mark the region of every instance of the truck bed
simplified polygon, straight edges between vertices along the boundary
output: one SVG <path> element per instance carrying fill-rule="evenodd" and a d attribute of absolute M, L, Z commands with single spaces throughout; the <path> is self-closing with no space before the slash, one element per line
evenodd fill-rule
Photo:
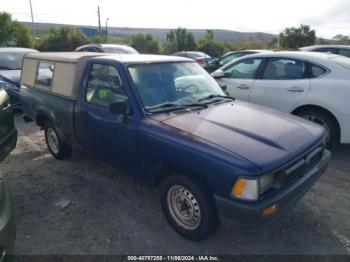
<path fill-rule="evenodd" d="M 25 116 L 34 121 L 40 126 L 43 127 L 43 120 L 49 120 L 55 123 L 55 126 L 63 139 L 70 143 L 74 143 L 76 139 L 75 132 L 74 120 L 75 110 L 75 106 L 76 100 L 43 90 L 26 86 L 22 86 L 20 94 L 21 94 L 22 106 L 23 112 Z"/>

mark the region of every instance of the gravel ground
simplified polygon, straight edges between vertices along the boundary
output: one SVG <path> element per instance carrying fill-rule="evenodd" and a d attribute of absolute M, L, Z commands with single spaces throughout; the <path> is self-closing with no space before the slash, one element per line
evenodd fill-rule
<path fill-rule="evenodd" d="M 74 150 L 71 158 L 64 162 L 55 160 L 47 150 L 43 134 L 33 123 L 25 124 L 20 117 L 16 115 L 16 122 L 19 133 L 17 148 L 13 152 L 0 166 L 11 187 L 14 201 L 17 220 L 17 237 L 14 253 L 24 255 L 83 254 L 214 254 L 222 255 L 233 254 L 350 254 L 350 198 L 349 194 L 350 180 L 350 146 L 341 146 L 333 152 L 334 156 L 328 171 L 306 196 L 287 214 L 273 225 L 260 232 L 237 232 L 226 219 L 216 233 L 206 241 L 198 242 L 187 241 L 175 233 L 167 224 L 161 210 L 157 191 L 141 184 L 115 169 L 81 152 Z M 58 203 L 64 205 L 59 208 Z"/>

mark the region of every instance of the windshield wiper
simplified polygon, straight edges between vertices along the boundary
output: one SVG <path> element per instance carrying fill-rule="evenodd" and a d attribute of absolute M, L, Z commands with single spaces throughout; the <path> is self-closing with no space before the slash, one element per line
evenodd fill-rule
<path fill-rule="evenodd" d="M 215 98 L 221 98 L 233 100 L 237 100 L 236 99 L 230 96 L 218 95 L 209 95 L 209 96 L 199 99 L 198 102 L 204 101 L 205 100 L 209 100 Z"/>
<path fill-rule="evenodd" d="M 200 107 L 205 108 L 209 107 L 205 104 L 200 103 L 186 104 L 167 103 L 157 106 L 145 108 L 148 110 L 166 109 L 167 110 L 162 110 L 160 111 L 172 110 L 173 108 L 177 110 L 178 110 L 190 107 Z"/>

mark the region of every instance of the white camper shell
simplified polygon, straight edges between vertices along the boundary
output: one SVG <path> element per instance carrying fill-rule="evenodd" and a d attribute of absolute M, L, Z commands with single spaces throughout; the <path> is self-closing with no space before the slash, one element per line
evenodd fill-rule
<path fill-rule="evenodd" d="M 26 55 L 23 60 L 23 66 L 21 78 L 22 84 L 28 87 L 37 88 L 43 91 L 51 92 L 68 98 L 75 99 L 78 97 L 79 87 L 86 64 L 91 57 L 103 56 L 105 54 L 97 53 L 60 52 L 54 52 L 52 53 L 30 53 Z"/>

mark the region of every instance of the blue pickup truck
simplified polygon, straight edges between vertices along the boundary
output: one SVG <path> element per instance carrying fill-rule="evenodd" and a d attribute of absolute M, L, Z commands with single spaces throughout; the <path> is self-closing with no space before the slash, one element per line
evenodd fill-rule
<path fill-rule="evenodd" d="M 307 192 L 327 168 L 331 155 L 325 146 L 325 131 L 322 127 L 302 119 L 262 107 L 246 103 L 227 96 L 214 80 L 195 62 L 186 58 L 149 55 L 106 55 L 91 53 L 33 53 L 25 56 L 23 63 L 21 97 L 25 120 L 33 120 L 44 130 L 48 149 L 55 158 L 64 159 L 69 156 L 73 145 L 87 151 L 140 180 L 158 187 L 163 211 L 170 225 L 181 235 L 192 240 L 201 240 L 213 233 L 219 224 L 220 216 L 226 216 L 243 225 L 254 227 L 266 224 L 274 220 Z"/>

